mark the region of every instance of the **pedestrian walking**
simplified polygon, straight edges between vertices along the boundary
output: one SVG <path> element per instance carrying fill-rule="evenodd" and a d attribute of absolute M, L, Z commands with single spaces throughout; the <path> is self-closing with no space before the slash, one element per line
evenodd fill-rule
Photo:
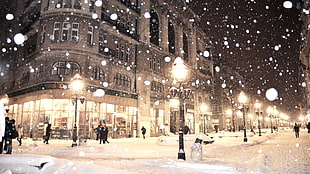
<path fill-rule="evenodd" d="M 96 137 L 96 141 L 100 140 L 99 139 L 100 129 L 101 125 L 97 125 L 99 126 L 93 130 L 95 130 Z"/>
<path fill-rule="evenodd" d="M 309 121 L 307 125 L 308 133 L 310 133 L 310 123 Z"/>
<path fill-rule="evenodd" d="M 141 131 L 142 131 L 143 139 L 145 139 L 146 129 L 144 126 L 142 126 Z"/>
<path fill-rule="evenodd" d="M 49 144 L 49 142 L 48 142 L 50 137 L 51 129 L 51 124 L 48 124 L 46 128 L 46 131 L 44 137 L 43 135 L 44 141 L 43 140 L 44 144 Z"/>
<path fill-rule="evenodd" d="M 99 134 L 100 144 L 105 144 L 105 131 L 103 125 L 101 125 L 99 130 Z"/>
<path fill-rule="evenodd" d="M 296 123 L 295 122 L 294 129 L 294 130 L 296 138 L 299 138 L 299 133 L 300 129 L 298 124 Z"/>
<path fill-rule="evenodd" d="M 104 143 L 106 142 L 109 143 L 108 139 L 107 141 L 108 135 L 108 131 L 109 133 L 108 128 L 105 124 L 103 127 L 105 128 L 103 129 L 104 135 L 104 141 L 103 139 Z"/>
<path fill-rule="evenodd" d="M 19 144 L 18 146 L 21 146 L 22 145 L 23 131 L 23 126 L 20 124 L 19 124 L 17 129 L 18 133 L 17 142 L 18 140 Z"/>

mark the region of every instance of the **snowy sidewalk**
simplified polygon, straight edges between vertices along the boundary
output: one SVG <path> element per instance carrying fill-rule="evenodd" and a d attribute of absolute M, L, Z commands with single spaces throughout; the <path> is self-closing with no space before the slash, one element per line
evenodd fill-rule
<path fill-rule="evenodd" d="M 50 140 L 48 145 L 43 143 L 42 141 L 32 141 L 31 139 L 23 140 L 23 146 L 16 146 L 16 141 L 14 141 L 13 154 L 27 154 L 31 153 L 34 154 L 49 155 L 62 158 L 70 157 L 83 158 L 95 157 L 101 159 L 136 159 L 159 158 L 176 158 L 178 151 L 178 135 L 173 136 L 153 137 L 149 137 L 145 139 L 137 138 L 109 139 L 109 144 L 99 144 L 99 141 L 92 140 L 88 140 L 86 145 L 71 147 L 72 140 Z M 211 144 L 202 144 L 202 150 L 223 145 L 229 145 L 229 146 L 245 144 L 252 145 L 270 138 L 270 137 L 277 134 L 263 134 L 263 136 L 254 135 L 250 132 L 248 132 L 248 142 L 243 142 L 243 132 L 221 132 L 219 133 L 209 134 L 209 137 L 213 137 L 215 143 Z M 206 140 L 206 136 L 196 135 L 186 135 L 184 138 L 185 150 L 187 159 L 190 160 L 190 156 L 191 148 L 196 138 L 200 138 Z M 160 142 L 163 138 L 166 142 Z"/>
<path fill-rule="evenodd" d="M 47 145 L 40 141 L 24 140 L 23 146 L 18 146 L 14 140 L 13 155 L 0 155 L 0 173 L 8 168 L 15 173 L 52 173 L 63 174 L 105 173 L 152 174 L 172 174 L 176 173 L 180 174 L 187 173 L 229 174 L 252 173 L 256 174 L 273 173 L 277 174 L 287 170 L 292 172 L 293 170 L 300 171 L 299 174 L 309 170 L 310 146 L 309 140 L 310 136 L 304 131 L 301 132 L 301 138 L 295 138 L 294 133 L 290 130 L 281 130 L 272 134 L 267 131 L 261 136 L 255 135 L 248 137 L 248 142 L 243 142 L 243 132 L 223 132 L 215 134 L 208 134 L 216 139 L 214 144 L 202 145 L 203 155 L 203 160 L 196 162 L 191 159 L 191 147 L 195 138 L 201 136 L 185 135 L 185 143 L 186 161 L 181 161 L 177 160 L 178 146 L 177 140 L 178 136 L 170 136 L 164 137 L 172 143 L 166 144 L 161 143 L 158 137 L 145 139 L 137 138 L 111 139 L 109 144 L 101 144 L 97 141 L 91 140 L 84 146 L 71 147 L 72 140 L 53 140 Z M 295 154 L 290 154 L 291 150 Z M 285 156 L 285 159 L 280 156 Z"/>

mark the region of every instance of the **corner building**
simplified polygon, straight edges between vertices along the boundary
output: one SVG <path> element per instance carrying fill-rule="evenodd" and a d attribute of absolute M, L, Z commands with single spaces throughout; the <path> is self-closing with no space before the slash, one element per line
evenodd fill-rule
<path fill-rule="evenodd" d="M 196 25 L 199 21 L 199 17 L 188 7 L 185 1 L 175 0 L 170 1 L 160 0 L 53 0 L 12 0 L 3 2 L 3 14 L 14 14 L 15 18 L 2 25 L 8 28 L 1 40 L 12 39 L 16 33 L 21 33 L 27 38 L 23 44 L 17 45 L 13 42 L 7 42 L 1 46 L 7 50 L 1 53 L 1 59 L 5 60 L 1 70 L 5 75 L 1 76 L 1 93 L 7 93 L 10 99 L 6 114 L 24 126 L 25 136 L 37 139 L 42 137 L 44 133 L 44 128 L 47 123 L 52 124 L 52 138 L 71 139 L 73 126 L 75 121 L 75 104 L 77 108 L 77 115 L 76 120 L 78 131 L 78 136 L 94 137 L 94 128 L 103 123 L 108 126 L 110 137 L 114 138 L 131 137 L 137 137 L 141 135 L 140 129 L 143 125 L 147 130 L 146 136 L 159 136 L 169 132 L 178 134 L 179 114 L 178 106 L 172 105 L 169 89 L 172 85 L 171 69 L 175 58 L 180 57 L 184 60 L 190 74 L 188 81 L 183 85 L 192 90 L 190 98 L 185 101 L 185 125 L 189 126 L 191 133 L 205 132 L 205 114 L 212 115 L 213 74 L 212 48 L 209 43 L 207 35 Z M 77 95 L 72 92 L 70 83 L 75 74 L 79 74 L 83 79 L 85 85 L 83 90 Z M 85 97 L 85 102 L 74 103 L 73 97 Z M 207 106 L 208 110 L 201 110 L 202 106 Z"/>

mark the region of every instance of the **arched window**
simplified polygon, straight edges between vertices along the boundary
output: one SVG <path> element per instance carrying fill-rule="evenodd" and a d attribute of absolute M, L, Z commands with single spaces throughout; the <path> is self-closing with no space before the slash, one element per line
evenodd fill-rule
<path fill-rule="evenodd" d="M 159 46 L 159 21 L 157 13 L 153 10 L 150 11 L 151 16 L 150 21 L 150 42 L 154 44 Z"/>
<path fill-rule="evenodd" d="M 69 61 L 61 61 L 54 63 L 52 67 L 52 75 L 73 75 L 79 73 L 80 73 L 80 65 L 78 63 Z"/>
<path fill-rule="evenodd" d="M 168 35 L 169 51 L 170 53 L 175 54 L 175 33 L 173 24 L 170 22 L 169 21 L 168 28 Z"/>
<path fill-rule="evenodd" d="M 188 48 L 189 50 L 188 45 L 188 41 L 187 37 L 185 33 L 183 33 L 183 44 L 184 58 L 185 61 L 188 61 L 188 56 L 189 58 L 188 51 L 189 53 Z"/>

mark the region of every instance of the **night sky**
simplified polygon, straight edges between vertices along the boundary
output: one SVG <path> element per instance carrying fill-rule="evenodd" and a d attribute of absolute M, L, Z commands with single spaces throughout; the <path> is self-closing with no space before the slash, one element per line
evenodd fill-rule
<path fill-rule="evenodd" d="M 297 106 L 300 102 L 300 95 L 298 91 L 298 82 L 299 50 L 301 26 L 300 13 L 302 5 L 300 1 L 294 0 L 292 8 L 284 8 L 282 0 L 238 0 L 233 1 L 221 0 L 194 0 L 186 2 L 201 15 L 201 27 L 205 29 L 209 36 L 212 43 L 215 47 L 213 57 L 226 62 L 240 72 L 246 79 L 246 87 L 250 89 L 249 92 L 253 96 L 258 99 L 266 101 L 265 94 L 267 89 L 272 88 L 276 88 L 279 94 L 278 99 L 268 103 L 271 105 L 277 105 L 278 108 L 291 112 L 300 110 Z"/>

